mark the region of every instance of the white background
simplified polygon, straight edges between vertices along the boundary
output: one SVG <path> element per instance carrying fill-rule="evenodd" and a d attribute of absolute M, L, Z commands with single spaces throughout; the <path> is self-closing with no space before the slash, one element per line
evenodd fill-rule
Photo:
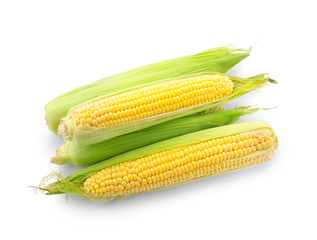
<path fill-rule="evenodd" d="M 316 131 L 316 45 L 316 8 L 313 1 L 223 1 L 78 1 L 8 1 L 0 2 L 0 42 L 1 118 L 1 213 L 1 240 L 6 234 L 6 239 L 71 239 L 240 239 L 316 239 L 317 211 L 316 186 L 317 182 Z M 45 124 L 44 115 L 44 105 L 58 95 L 74 88 L 113 74 L 158 61 L 195 53 L 213 47 L 224 46 L 231 43 L 238 47 L 247 48 L 256 42 L 250 57 L 228 72 L 243 77 L 266 72 L 280 83 L 244 96 L 236 104 L 256 105 L 260 107 L 280 107 L 274 110 L 264 111 L 242 118 L 241 121 L 252 120 L 262 120 L 272 124 L 279 138 L 280 144 L 274 160 L 247 170 L 204 179 L 174 188 L 131 197 L 125 200 L 102 203 L 85 202 L 79 198 L 65 195 L 49 196 L 34 193 L 28 186 L 37 186 L 43 177 L 53 170 L 69 173 L 75 170 L 70 167 L 59 167 L 49 164 L 49 159 L 63 142 L 60 138 L 50 133 Z"/>

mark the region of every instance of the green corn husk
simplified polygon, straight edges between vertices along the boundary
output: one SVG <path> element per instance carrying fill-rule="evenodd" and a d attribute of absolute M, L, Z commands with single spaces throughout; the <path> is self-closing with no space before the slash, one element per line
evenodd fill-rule
<path fill-rule="evenodd" d="M 135 131 L 178 118 L 197 113 L 223 104 L 233 100 L 249 92 L 262 87 L 268 82 L 276 82 L 265 75 L 267 74 L 261 74 L 247 78 L 241 78 L 225 74 L 214 72 L 210 72 L 206 73 L 200 73 L 191 76 L 198 76 L 207 74 L 210 75 L 219 75 L 228 77 L 232 82 L 234 86 L 233 91 L 230 95 L 212 102 L 205 103 L 171 112 L 169 112 L 146 118 L 107 127 L 95 128 L 97 127 L 88 126 L 83 129 L 78 128 L 75 124 L 70 113 L 62 119 L 59 128 L 59 134 L 62 135 L 65 140 L 70 140 L 75 141 L 76 144 L 87 145 L 96 143 Z M 79 104 L 76 108 L 81 107 Z M 168 79 L 163 81 L 169 81 Z"/>
<path fill-rule="evenodd" d="M 209 128 L 217 127 L 233 123 L 239 119 L 242 115 L 254 113 L 260 109 L 254 108 L 243 107 L 226 111 L 222 108 L 211 109 L 198 114 L 177 119 L 166 122 L 135 132 L 120 136 L 98 143 L 90 145 L 79 145 L 72 141 L 68 141 L 61 147 L 57 151 L 56 156 L 51 159 L 51 163 L 62 164 L 68 163 L 79 166 L 91 165 L 101 161 L 132 150 L 138 148 L 171 138 L 197 131 Z"/>
<path fill-rule="evenodd" d="M 88 178 L 95 173 L 101 170 L 117 164 L 140 158 L 154 153 L 189 145 L 212 139 L 245 132 L 251 132 L 256 130 L 267 131 L 271 131 L 273 138 L 273 144 L 269 148 L 262 150 L 258 150 L 242 158 L 254 156 L 261 154 L 267 154 L 273 152 L 278 146 L 278 140 L 271 126 L 264 122 L 260 121 L 253 121 L 251 122 L 247 122 L 223 126 L 199 131 L 187 134 L 160 142 L 127 152 L 83 169 L 65 178 L 60 174 L 54 173 L 44 178 L 39 188 L 48 195 L 64 193 L 76 195 L 93 200 L 108 200 L 110 199 L 96 198 L 86 193 L 83 187 L 86 180 Z M 46 183 L 53 179 L 58 179 L 54 182 L 49 184 Z"/>
<path fill-rule="evenodd" d="M 226 72 L 249 55 L 251 48 L 247 49 L 221 47 L 207 50 L 193 55 L 185 56 L 156 63 L 134 69 L 108 77 L 102 79 L 92 83 L 75 89 L 59 96 L 48 103 L 45 108 L 47 125 L 51 131 L 57 134 L 57 128 L 60 123 L 60 119 L 66 116 L 69 109 L 75 106 L 99 97 L 102 96 L 110 96 L 114 94 L 120 93 L 137 88 L 142 85 L 164 79 L 173 78 L 184 75 L 188 75 L 207 71 Z"/>

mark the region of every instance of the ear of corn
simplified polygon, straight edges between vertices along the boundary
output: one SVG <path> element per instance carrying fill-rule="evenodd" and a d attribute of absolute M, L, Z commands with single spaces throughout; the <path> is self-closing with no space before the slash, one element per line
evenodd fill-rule
<path fill-rule="evenodd" d="M 62 119 L 59 128 L 59 134 L 63 136 L 65 140 L 72 140 L 79 144 L 91 144 L 99 142 L 121 135 L 177 118 L 196 113 L 214 107 L 221 105 L 234 99 L 241 96 L 246 93 L 264 86 L 270 79 L 263 74 L 248 78 L 240 78 L 224 74 L 213 72 L 208 72 L 167 80 L 134 90 L 108 97 L 103 97 L 77 106 L 71 109 L 66 117 Z"/>
<path fill-rule="evenodd" d="M 138 148 L 171 138 L 197 131 L 209 128 L 230 124 L 238 120 L 243 115 L 256 112 L 259 109 L 255 108 L 250 109 L 246 107 L 226 111 L 221 109 L 213 109 L 194 115 L 176 119 L 134 132 L 116 137 L 102 142 L 90 145 L 79 145 L 72 141 L 67 141 L 62 147 L 57 150 L 56 156 L 51 159 L 51 162 L 58 164 L 70 163 L 78 166 L 91 165 L 101 161 L 132 150 Z"/>
<path fill-rule="evenodd" d="M 157 143 L 125 153 L 81 170 L 65 178 L 59 175 L 59 180 L 47 186 L 42 186 L 39 188 L 50 194 L 67 193 L 81 196 L 94 200 L 99 200 L 120 199 L 134 194 L 151 191 L 179 184 L 204 177 L 216 175 L 254 165 L 271 159 L 278 144 L 277 138 L 272 128 L 266 123 L 259 121 L 253 121 L 208 129 L 184 135 Z"/>
<path fill-rule="evenodd" d="M 177 58 L 156 63 L 145 66 L 114 75 L 75 89 L 64 94 L 54 99 L 45 106 L 47 124 L 50 130 L 57 134 L 57 128 L 60 123 L 60 119 L 66 116 L 69 109 L 75 106 L 102 96 L 109 96 L 137 88 L 142 85 L 152 83 L 164 79 L 174 78 L 185 75 L 195 74 L 195 73 L 208 71 L 225 72 L 247 57 L 251 48 L 247 50 L 241 49 L 220 47 L 222 48 L 213 48 L 197 54 Z"/>

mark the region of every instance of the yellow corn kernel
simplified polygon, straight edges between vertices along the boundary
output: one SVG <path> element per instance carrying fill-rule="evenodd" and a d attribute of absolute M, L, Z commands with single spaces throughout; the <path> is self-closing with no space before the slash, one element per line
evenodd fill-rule
<path fill-rule="evenodd" d="M 134 194 L 149 191 L 199 178 L 206 176 L 215 175 L 225 172 L 249 166 L 266 161 L 272 158 L 274 149 L 261 154 L 254 154 L 256 151 L 268 149 L 275 143 L 270 131 L 263 133 L 263 130 L 260 135 L 254 134 L 236 134 L 197 143 L 169 150 L 159 152 L 140 158 L 121 163 L 99 171 L 87 178 L 83 185 L 85 191 L 89 196 L 106 199 L 121 198 Z M 259 144 L 254 146 L 255 142 Z"/>
<path fill-rule="evenodd" d="M 110 126 L 117 125 L 133 121 L 133 119 L 142 119 L 174 111 L 207 103 L 229 96 L 233 90 L 233 84 L 227 76 L 221 75 L 203 74 L 205 75 L 191 76 L 185 77 L 159 83 L 146 87 L 97 100 L 72 109 L 71 116 L 74 120 L 74 124 L 80 129 L 88 126 L 98 128 L 106 126 Z"/>

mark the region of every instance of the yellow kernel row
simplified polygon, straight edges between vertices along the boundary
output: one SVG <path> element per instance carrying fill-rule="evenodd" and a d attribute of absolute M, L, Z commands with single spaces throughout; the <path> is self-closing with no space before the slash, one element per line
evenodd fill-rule
<path fill-rule="evenodd" d="M 146 118 L 157 115 L 175 111 L 186 108 L 199 105 L 220 99 L 231 94 L 233 90 L 233 85 L 228 77 L 211 75 L 206 74 L 201 76 L 193 77 L 187 77 L 170 81 L 155 84 L 149 87 L 142 88 L 128 92 L 97 100 L 72 109 L 71 113 L 71 117 L 74 121 L 75 125 L 83 128 L 89 126 L 98 128 L 111 126 Z"/>
<path fill-rule="evenodd" d="M 253 163 L 254 157 L 248 158 L 248 155 L 257 151 L 268 148 L 273 144 L 273 140 L 271 132 L 254 131 L 250 133 L 243 133 L 210 140 L 174 149 L 159 152 L 134 160 L 118 164 L 111 167 L 100 170 L 88 178 L 84 185 L 85 191 L 90 194 L 99 196 L 113 192 L 113 194 L 118 194 L 119 190 L 131 194 L 142 191 L 146 188 L 152 189 L 151 184 L 156 188 L 184 181 L 189 178 L 195 178 L 202 175 L 215 174 L 219 170 L 233 169 L 237 168 L 248 159 Z"/>
<path fill-rule="evenodd" d="M 263 162 L 269 160 L 273 157 L 273 151 L 265 155 L 259 155 L 231 161 L 225 161 L 220 164 L 216 164 L 204 167 L 196 168 L 184 173 L 179 172 L 176 174 L 172 174 L 166 173 L 155 176 L 142 179 L 141 183 L 136 181 L 132 181 L 128 183 L 123 181 L 116 185 L 112 184 L 107 186 L 103 184 L 99 185 L 91 185 L 86 181 L 84 185 L 85 191 L 91 195 L 91 196 L 107 198 L 108 199 L 125 197 L 130 195 L 153 190 L 170 186 L 176 184 L 183 183 L 195 179 L 201 178 L 207 176 L 215 175 L 230 171 L 235 170 L 246 167 Z"/>

